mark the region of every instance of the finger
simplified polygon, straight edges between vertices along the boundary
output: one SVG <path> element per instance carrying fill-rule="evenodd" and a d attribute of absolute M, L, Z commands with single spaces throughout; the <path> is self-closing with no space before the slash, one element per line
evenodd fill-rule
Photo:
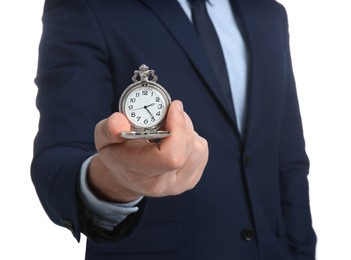
<path fill-rule="evenodd" d="M 157 197 L 173 195 L 177 195 L 182 193 L 195 187 L 199 181 L 202 175 L 207 163 L 208 159 L 208 146 L 207 141 L 203 138 L 194 133 L 196 135 L 196 139 L 193 151 L 190 156 L 188 160 L 182 168 L 177 171 L 173 171 L 164 173 L 159 175 L 150 176 L 144 180 L 142 187 L 147 188 L 142 190 L 142 193 L 147 196 L 153 197 Z"/>
<path fill-rule="evenodd" d="M 163 140 L 159 143 L 159 150 L 164 156 L 163 158 L 168 161 L 169 164 L 175 168 L 180 168 L 187 159 L 191 152 L 192 148 L 194 135 L 194 131 L 193 126 L 191 120 L 187 114 L 183 111 L 183 105 L 181 101 L 173 101 L 169 109 L 166 121 L 166 129 L 171 131 L 171 135 Z"/>
<path fill-rule="evenodd" d="M 192 152 L 187 162 L 182 169 L 177 172 L 176 176 L 177 189 L 173 191 L 176 195 L 187 190 L 193 189 L 199 181 L 206 166 L 208 161 L 209 153 L 208 144 L 206 140 L 196 134 L 197 135 L 196 140 L 193 147 Z"/>
<path fill-rule="evenodd" d="M 96 125 L 95 132 L 95 141 L 96 149 L 99 151 L 105 147 L 112 144 L 121 143 L 125 142 L 126 140 L 120 136 L 120 133 L 124 131 L 130 131 L 130 125 L 128 121 L 124 115 L 120 113 L 116 112 L 106 119 L 102 120 Z"/>
<path fill-rule="evenodd" d="M 118 154 L 122 157 L 127 156 L 126 160 L 130 161 L 133 157 L 134 170 L 137 171 L 136 168 L 143 169 L 143 173 L 148 175 L 153 176 L 181 168 L 191 153 L 193 138 L 194 134 L 192 124 L 190 119 L 183 110 L 182 102 L 178 101 L 173 101 L 170 106 L 167 116 L 166 125 L 166 129 L 172 132 L 170 136 L 163 139 L 159 144 L 153 143 L 131 142 L 129 141 L 123 144 L 124 154 Z"/>

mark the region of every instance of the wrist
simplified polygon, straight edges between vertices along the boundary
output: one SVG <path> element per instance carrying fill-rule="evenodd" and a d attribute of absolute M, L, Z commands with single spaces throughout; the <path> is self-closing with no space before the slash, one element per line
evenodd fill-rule
<path fill-rule="evenodd" d="M 97 154 L 92 160 L 89 166 L 88 171 L 87 180 L 89 187 L 96 197 L 102 200 L 117 203 L 125 203 L 129 202 L 134 201 L 141 197 L 142 195 L 131 190 L 126 187 L 119 182 L 114 173 L 109 170 Z"/>

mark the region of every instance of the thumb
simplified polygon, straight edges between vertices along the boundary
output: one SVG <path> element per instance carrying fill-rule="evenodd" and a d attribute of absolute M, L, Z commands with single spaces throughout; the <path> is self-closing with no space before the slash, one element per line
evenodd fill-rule
<path fill-rule="evenodd" d="M 109 117 L 101 121 L 96 125 L 95 132 L 95 145 L 98 152 L 105 147 L 113 144 L 122 143 L 127 140 L 120 136 L 120 133 L 124 131 L 130 131 L 130 125 L 126 117 L 122 113 L 116 112 Z"/>

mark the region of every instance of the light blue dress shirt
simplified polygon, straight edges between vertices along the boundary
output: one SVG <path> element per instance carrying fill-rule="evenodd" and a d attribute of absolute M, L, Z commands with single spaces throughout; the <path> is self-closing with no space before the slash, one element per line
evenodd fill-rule
<path fill-rule="evenodd" d="M 236 20 L 231 8 L 229 0 L 213 0 L 206 2 L 207 10 L 216 30 L 221 43 L 226 63 L 233 99 L 236 114 L 238 130 L 243 133 L 245 122 L 248 69 L 248 52 Z M 103 201 L 97 198 L 89 188 L 87 181 L 87 169 L 93 157 L 89 157 L 83 164 L 81 168 L 80 183 L 80 193 L 84 204 L 95 225 L 106 230 L 111 230 L 122 221 L 130 214 L 136 212 L 138 209 L 137 205 L 143 197 L 141 197 L 137 200 L 129 203 L 114 203 Z M 187 0 L 177 0 L 190 20 L 192 20 L 191 13 L 191 8 Z"/>
<path fill-rule="evenodd" d="M 232 8 L 229 0 L 212 0 L 206 2 L 208 12 L 213 24 L 215 28 L 221 44 L 227 68 L 232 94 L 237 121 L 238 130 L 243 133 L 245 122 L 247 86 L 248 74 L 248 52 L 243 38 L 240 31 L 238 24 L 232 11 Z M 184 11 L 190 20 L 192 20 L 190 3 L 186 0 L 178 0 Z"/>

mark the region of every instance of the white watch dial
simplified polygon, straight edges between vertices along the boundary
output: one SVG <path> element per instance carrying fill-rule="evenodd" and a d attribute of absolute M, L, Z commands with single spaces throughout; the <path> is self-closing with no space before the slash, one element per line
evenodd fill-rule
<path fill-rule="evenodd" d="M 122 94 L 119 101 L 119 111 L 123 113 L 126 116 L 130 123 L 132 131 L 120 133 L 124 138 L 131 139 L 145 138 L 150 139 L 158 139 L 166 137 L 170 135 L 170 131 L 159 130 L 164 126 L 167 113 L 171 100 L 169 93 L 160 85 L 155 81 L 159 78 L 155 74 L 154 70 L 150 70 L 149 67 L 144 64 L 140 66 L 139 70 L 135 70 L 132 79 L 133 83 L 126 88 Z"/>
<path fill-rule="evenodd" d="M 156 88 L 152 87 L 148 84 L 143 84 L 133 89 L 125 96 L 124 111 L 126 116 L 130 121 L 134 128 L 149 129 L 153 129 L 161 123 L 165 117 L 167 113 L 168 106 L 168 102 L 162 93 Z"/>

